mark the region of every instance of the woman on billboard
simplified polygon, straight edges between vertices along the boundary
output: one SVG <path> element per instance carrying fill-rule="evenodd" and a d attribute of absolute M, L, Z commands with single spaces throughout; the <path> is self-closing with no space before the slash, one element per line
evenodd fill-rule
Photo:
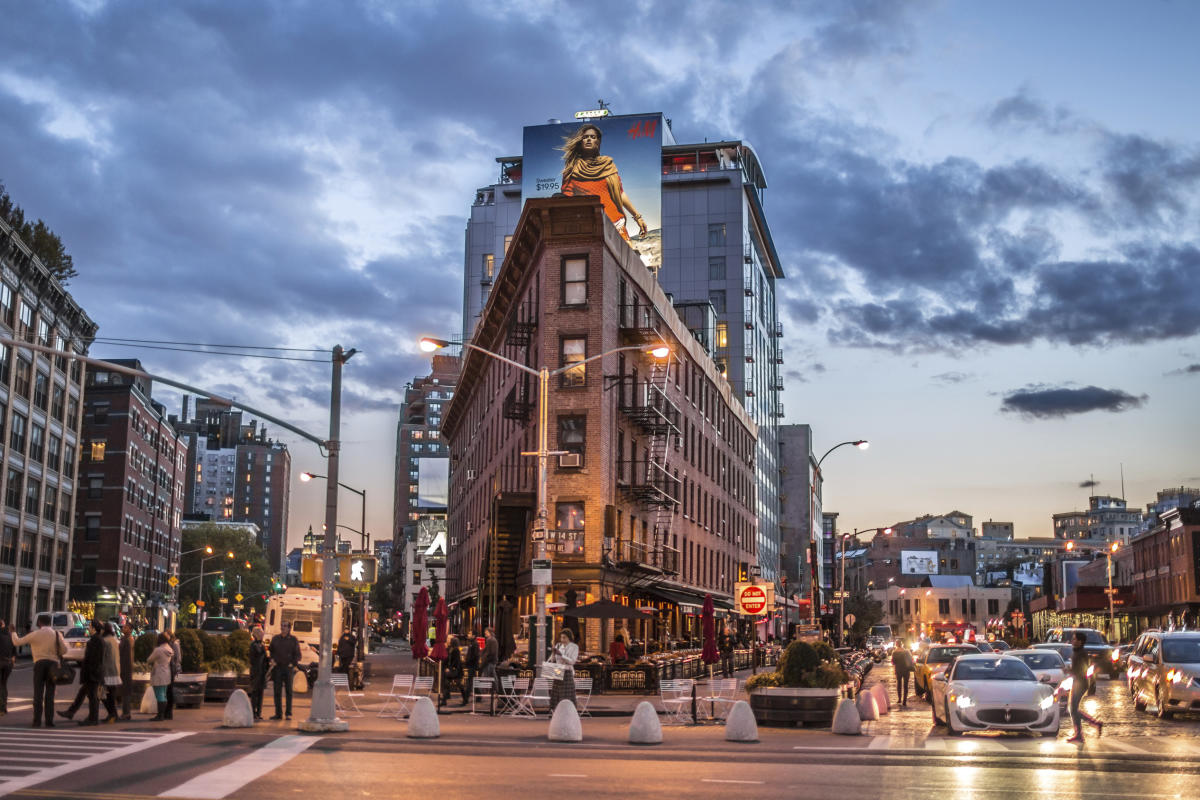
<path fill-rule="evenodd" d="M 607 216 L 626 240 L 630 239 L 626 225 L 626 215 L 631 215 L 638 227 L 638 236 L 648 232 L 644 221 L 623 189 L 619 173 L 611 157 L 600 155 L 601 131 L 595 125 L 585 124 L 567 138 L 562 148 L 564 167 L 562 173 L 561 193 L 570 196 L 592 195 L 600 198 Z"/>

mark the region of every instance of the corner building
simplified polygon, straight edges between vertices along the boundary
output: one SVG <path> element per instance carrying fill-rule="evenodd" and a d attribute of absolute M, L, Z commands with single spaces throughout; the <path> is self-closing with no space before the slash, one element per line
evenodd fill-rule
<path fill-rule="evenodd" d="M 591 197 L 528 200 L 471 343 L 531 368 L 558 369 L 604 353 L 609 354 L 553 377 L 547 399 L 548 447 L 563 453 L 549 462 L 547 499 L 554 577 L 547 601 L 579 606 L 603 598 L 658 609 L 653 623 L 636 622 L 635 639 L 698 636 L 698 609 L 706 593 L 727 609 L 739 565 L 754 563 L 758 551 L 754 462 L 758 430 L 704 346 L 682 320 L 658 281 L 605 217 L 601 204 Z M 535 546 L 528 534 L 537 513 L 537 461 L 524 454 L 537 449 L 537 381 L 529 374 L 468 348 L 454 399 L 446 408 L 442 428 L 451 456 L 447 579 L 450 598 L 469 610 L 461 624 L 480 621 L 519 631 L 520 620 L 536 611 L 530 568 Z M 583 650 L 604 651 L 613 633 L 610 621 L 580 620 Z M 669 359 L 655 359 L 647 351 L 661 342 L 672 348 Z"/>

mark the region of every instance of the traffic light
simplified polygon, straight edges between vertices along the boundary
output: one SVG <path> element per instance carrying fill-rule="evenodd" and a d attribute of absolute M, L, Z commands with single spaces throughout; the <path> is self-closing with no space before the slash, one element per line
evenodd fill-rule
<path fill-rule="evenodd" d="M 740 562 L 738 566 L 738 582 L 748 582 L 748 565 L 744 562 Z"/>
<path fill-rule="evenodd" d="M 221 589 L 225 589 L 225 581 L 223 577 L 218 577 L 216 581 L 216 586 Z"/>

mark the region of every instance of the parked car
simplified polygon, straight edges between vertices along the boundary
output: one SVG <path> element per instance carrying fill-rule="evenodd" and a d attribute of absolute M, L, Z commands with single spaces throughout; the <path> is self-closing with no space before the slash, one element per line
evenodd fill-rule
<path fill-rule="evenodd" d="M 974 645 L 931 645 L 918 657 L 913 681 L 914 691 L 918 697 L 925 697 L 929 695 L 932 678 L 946 670 L 959 656 L 980 653 L 979 649 Z"/>
<path fill-rule="evenodd" d="M 1057 735 L 1060 723 L 1060 710 L 1052 687 L 1041 681 L 1021 659 L 1005 655 L 983 654 L 973 655 L 967 654 L 957 657 L 950 669 L 933 677 L 930 690 L 933 720 L 935 724 L 945 724 L 949 736 L 957 736 L 966 731 L 993 730 L 1027 731 L 1036 734 L 1051 736 Z"/>
<path fill-rule="evenodd" d="M 209 616 L 201 623 L 200 630 L 212 635 L 226 636 L 237 630 L 243 630 L 247 627 L 244 621 L 237 618 Z"/>
<path fill-rule="evenodd" d="M 1006 652 L 1011 649 L 1010 645 L 1005 641 L 1001 639 L 996 639 L 990 642 L 989 642 L 994 652 Z"/>
<path fill-rule="evenodd" d="M 1112 658 L 1113 646 L 1109 644 L 1103 634 L 1094 629 L 1086 628 L 1054 628 L 1049 631 L 1046 638 L 1046 643 L 1063 643 L 1071 646 L 1075 632 L 1081 632 L 1085 638 L 1084 648 L 1097 673 L 1105 672 L 1113 679 L 1117 678 L 1119 673 L 1116 665 Z"/>
<path fill-rule="evenodd" d="M 1129 676 L 1135 708 L 1140 711 L 1146 710 L 1148 705 L 1153 704 L 1159 718 L 1170 719 L 1175 713 L 1200 710 L 1200 631 L 1168 631 L 1146 634 L 1139 640 L 1138 647 L 1130 657 Z"/>
<path fill-rule="evenodd" d="M 73 627 L 66 630 L 63 634 L 67 647 L 67 653 L 63 656 L 63 660 L 78 663 L 82 662 L 87 642 L 90 637 L 91 633 L 89 629 L 84 627 Z"/>

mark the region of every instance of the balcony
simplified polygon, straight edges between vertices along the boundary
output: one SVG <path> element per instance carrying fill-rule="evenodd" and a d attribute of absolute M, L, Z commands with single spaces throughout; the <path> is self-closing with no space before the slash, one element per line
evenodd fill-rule
<path fill-rule="evenodd" d="M 680 409 L 666 395 L 662 388 L 647 380 L 631 386 L 631 378 L 623 378 L 620 390 L 620 401 L 619 410 L 627 416 L 647 434 L 658 435 L 679 433 Z"/>
<path fill-rule="evenodd" d="M 502 414 L 505 419 L 528 423 L 531 417 L 533 406 L 527 386 L 514 386 L 505 398 L 502 409 Z"/>
<path fill-rule="evenodd" d="M 647 563 L 647 545 L 641 542 L 622 540 L 617 540 L 612 551 L 612 559 L 619 564 L 641 565 Z"/>
<path fill-rule="evenodd" d="M 680 481 L 664 467 L 652 460 L 620 461 L 619 476 L 628 476 L 628 482 L 622 487 L 633 497 L 650 507 L 673 508 L 678 502 Z"/>
<path fill-rule="evenodd" d="M 656 343 L 662 341 L 663 337 L 660 331 L 660 322 L 650 306 L 639 304 L 628 304 L 620 306 L 618 325 L 623 343 L 627 345 L 634 345 Z"/>

